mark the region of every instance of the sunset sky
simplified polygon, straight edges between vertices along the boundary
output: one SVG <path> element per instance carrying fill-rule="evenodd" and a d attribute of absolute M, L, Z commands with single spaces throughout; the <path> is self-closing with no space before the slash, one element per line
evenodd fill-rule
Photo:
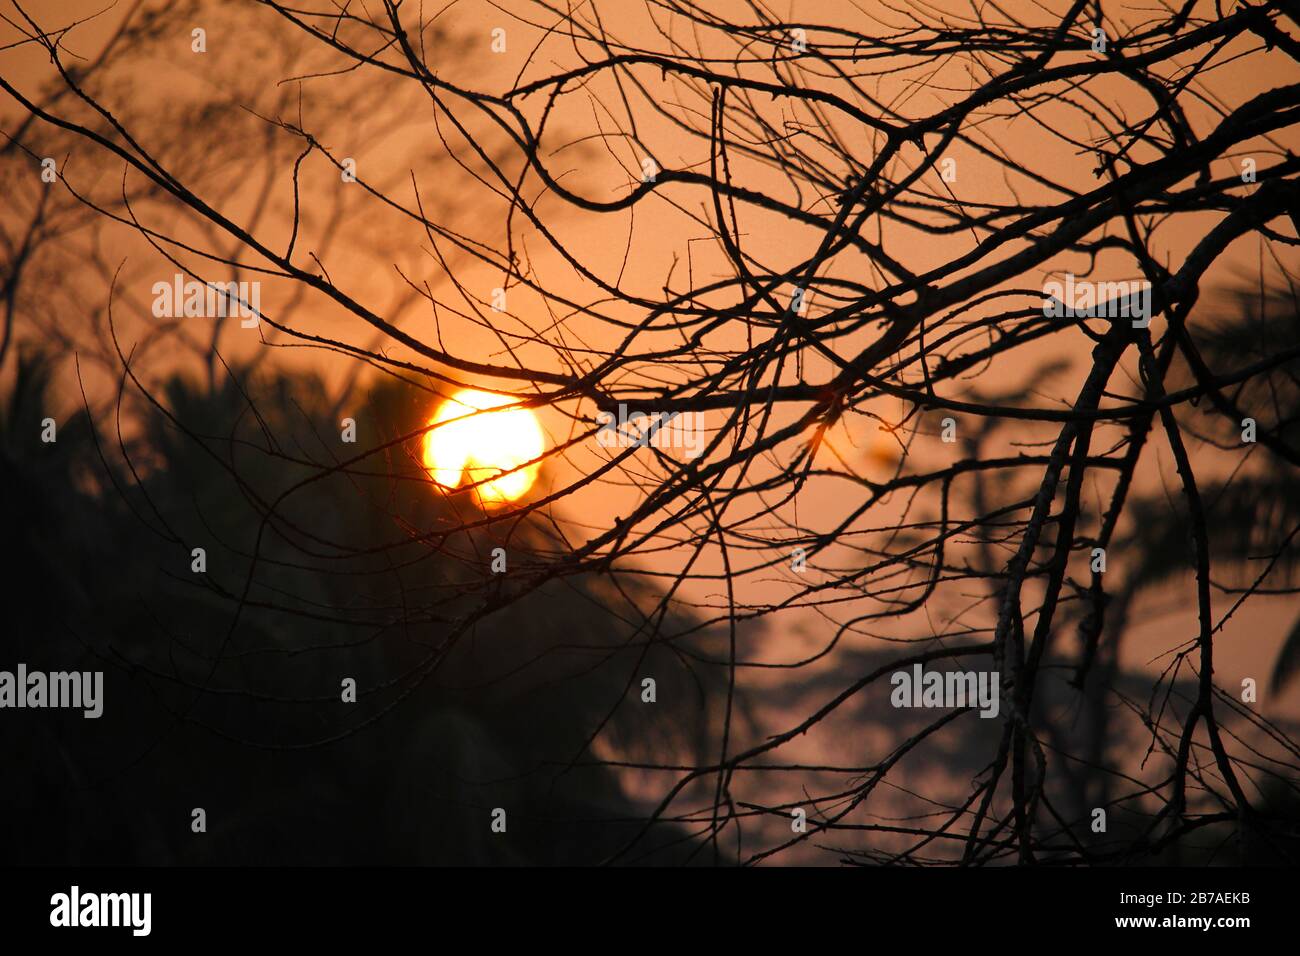
<path fill-rule="evenodd" d="M 239 635 L 245 591 L 271 604 L 285 593 L 322 619 L 400 605 L 404 652 L 436 640 L 407 626 L 475 633 L 480 621 L 541 641 L 536 660 L 586 639 L 548 628 L 541 598 L 493 618 L 502 593 L 522 603 L 549 573 L 619 574 L 582 599 L 618 653 L 664 638 L 682 664 L 715 667 L 704 736 L 717 759 L 789 731 L 868 669 L 912 647 L 953 648 L 1008 627 L 1000 589 L 1021 543 L 1045 463 L 975 477 L 968 463 L 1049 454 L 1100 350 L 1105 321 L 1044 329 L 938 383 L 939 403 L 928 376 L 1038 320 L 1050 281 L 1135 282 L 1146 268 L 1177 273 L 1220 222 L 1265 184 L 1234 179 L 1300 153 L 1300 127 L 1287 123 L 1219 150 L 1204 164 L 1040 263 L 1034 250 L 1095 212 L 1082 199 L 1142 167 L 1149 182 L 1238 110 L 1300 80 L 1297 61 L 1248 30 L 1145 61 L 1156 87 L 1120 70 L 1090 76 L 1089 18 L 1053 37 L 1068 4 L 1013 3 L 988 11 L 989 29 L 913 51 L 906 9 L 925 21 L 969 28 L 972 6 L 790 2 L 778 10 L 741 3 L 595 3 L 568 11 L 523 1 L 401 6 L 405 33 L 382 44 L 386 3 L 311 37 L 302 27 L 333 15 L 327 3 L 286 15 L 260 3 L 104 4 L 54 0 L 26 9 L 45 31 L 65 26 L 58 49 L 93 98 L 75 97 L 14 8 L 0 27 L 0 74 L 15 93 L 103 140 L 34 119 L 14 94 L 0 98 L 6 135 L 4 229 L 11 240 L 36 221 L 47 231 L 9 292 L 12 338 L 0 385 L 16 390 L 19 351 L 42 347 L 54 358 L 47 412 L 62 423 L 87 409 L 106 464 L 185 497 L 196 480 L 166 465 L 182 438 L 228 439 L 196 396 L 251 392 L 214 470 L 260 507 L 334 479 L 355 484 L 354 515 L 309 514 L 293 532 L 202 516 L 254 565 L 224 583 L 210 613 Z M 1282 574 L 1235 608 L 1271 555 L 1293 553 L 1282 504 L 1247 564 L 1214 568 L 1215 682 L 1238 700 L 1246 678 L 1265 688 L 1298 614 Z M 1125 441 L 1125 408 L 1147 388 L 1132 347 L 1105 381 L 1089 455 L 1114 459 L 1086 472 L 1047 669 L 1082 656 L 1091 541 L 1105 519 Z M 1177 568 L 1120 600 L 1116 682 L 1163 680 L 1173 652 L 1197 641 L 1199 614 L 1190 545 Z M 1229 243 L 1203 276 L 1187 327 L 1202 337 L 1242 313 L 1235 293 L 1294 289 L 1295 225 L 1267 219 Z M 1179 470 L 1157 415 L 1106 558 L 1107 588 L 1146 572 L 1144 548 L 1183 514 Z M 914 716 L 889 712 L 886 686 L 790 738 L 782 759 L 818 767 L 865 767 L 917 730 Z M 960 745 L 899 768 L 872 800 L 881 820 L 959 804 L 971 791 Z M 1201 490 L 1272 473 L 1203 402 L 1178 401 L 1179 422 Z M 154 286 L 175 281 L 256 282 L 261 322 L 157 315 Z M 579 748 L 610 764 L 624 794 L 652 809 L 672 786 L 672 773 L 631 766 L 625 738 L 596 719 Z M 940 118 L 1043 46 L 1053 68 L 1079 67 L 1048 95 L 998 96 L 949 122 Z M 785 813 L 809 788 L 797 774 L 735 774 L 735 786 L 781 812 L 753 821 L 758 845 L 789 837 Z M 701 409 L 648 449 L 598 440 L 600 417 L 621 405 L 647 415 Z M 350 560 L 383 556 L 396 593 L 336 603 L 331 588 Z M 849 390 L 844 369 L 930 300 L 944 302 Z M 1262 691 L 1252 711 L 1293 731 L 1300 720 L 1300 680 Z M 1108 42 L 1154 43 L 1145 6 L 1106 6 Z M 1045 690 L 1038 703 L 1067 736 L 1089 721 L 1078 701 Z M 425 601 L 448 585 L 415 578 L 441 562 L 465 579 L 465 609 Z M 1021 642 L 1030 642 L 1051 576 L 1044 570 L 1023 582 Z M 299 409 L 312 434 L 279 435 L 258 413 L 259 400 Z M 299 550 L 264 559 L 271 573 L 309 569 L 323 582 L 261 583 L 257 560 L 280 536 Z M 897 185 L 890 211 L 856 222 L 854 242 L 831 242 L 858 207 Z M 636 701 L 639 659 L 601 684 L 613 701 Z M 79 490 L 111 496 L 116 484 L 86 451 Z M 1142 742 L 1112 754 L 1121 773 L 1155 773 Z M 318 691 L 249 679 L 253 693 L 288 699 Z M 746 457 L 743 450 L 818 411 L 817 421 Z M 749 360 L 789 334 L 794 344 L 750 374 Z M 1163 381 L 1171 394 L 1193 381 L 1180 358 Z M 672 437 L 702 422 L 702 458 Z M 500 582 L 486 568 L 494 545 L 513 555 Z M 829 862 L 810 840 L 792 851 L 790 862 Z M 1178 100 L 1176 121 L 1153 106 L 1153 87 Z M 681 490 L 732 454 L 707 491 Z M 706 806 L 715 800 L 716 773 L 688 792 Z M 1212 537 L 1227 531 L 1215 491 L 1209 493 Z M 1059 513 L 1034 553 L 1047 569 Z M 527 672 L 484 642 L 472 655 Z M 49 155 L 60 177 L 47 196 L 39 159 Z M 265 450 L 271 478 L 239 476 Z M 819 535 L 827 538 L 800 567 L 791 553 Z M 908 484 L 909 478 L 953 467 L 952 481 Z M 372 676 L 378 688 L 405 686 L 384 664 Z M 626 55 L 618 69 L 590 69 L 612 50 Z M 1209 3 L 1196 5 L 1197 23 L 1222 21 Z M 1128 245 L 1140 233 L 1149 262 L 1137 263 Z M 930 581 L 935 530 L 944 571 Z M 969 749 L 998 743 L 980 726 Z M 929 124 L 894 142 L 888 129 Z M 883 155 L 878 184 L 860 178 Z M 1140 721 L 1111 699 L 1116 721 Z M 912 285 L 882 304 L 874 294 Z"/>

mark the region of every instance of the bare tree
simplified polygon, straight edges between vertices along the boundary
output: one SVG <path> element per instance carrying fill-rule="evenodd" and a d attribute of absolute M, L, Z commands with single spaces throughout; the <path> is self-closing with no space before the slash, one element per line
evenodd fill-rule
<path fill-rule="evenodd" d="M 188 156 L 164 123 L 146 140 L 109 84 L 70 62 L 76 27 L 46 23 L 16 1 L 7 24 L 50 62 L 41 91 L 0 69 L 10 141 L 28 183 L 39 182 L 40 157 L 67 154 L 7 241 L 8 331 L 33 242 L 52 207 L 143 238 L 154 253 L 137 282 L 101 251 L 95 276 L 122 400 L 209 450 L 213 438 L 152 387 L 142 359 L 115 332 L 164 262 L 198 281 L 261 280 L 258 343 L 316 348 L 436 398 L 473 386 L 548 417 L 546 451 L 505 473 L 542 467 L 547 480 L 505 507 L 481 499 L 497 471 L 452 490 L 431 483 L 418 453 L 429 419 L 375 420 L 357 446 L 288 447 L 271 431 L 247 455 L 294 465 L 298 481 L 267 494 L 233 453 L 215 457 L 258 516 L 237 580 L 214 590 L 233 636 L 252 607 L 305 614 L 309 584 L 278 572 L 385 567 L 394 588 L 363 615 L 324 604 L 315 611 L 345 632 L 420 626 L 428 646 L 377 682 L 368 716 L 287 742 L 240 728 L 260 746 L 312 747 L 372 728 L 488 623 L 556 588 L 594 589 L 624 627 L 613 640 L 551 636 L 602 676 L 603 708 L 542 766 L 609 768 L 651 801 L 609 861 L 634 860 L 661 823 L 695 838 L 688 856 L 756 862 L 821 846 L 858 863 L 1124 863 L 1169 850 L 1202 860 L 1232 836 L 1243 859 L 1294 854 L 1299 756 L 1292 721 L 1214 675 L 1250 636 L 1229 630 L 1241 608 L 1294 594 L 1298 394 L 1293 234 L 1300 223 L 1300 162 L 1292 152 L 1300 106 L 1300 26 L 1292 4 L 967 6 L 816 4 L 815 19 L 783 19 L 765 4 L 548 5 L 428 8 L 385 0 L 381 4 L 251 3 L 232 11 L 222 42 L 272 29 L 292 39 L 274 77 L 246 75 L 248 127 L 266 134 L 252 157 Z M 613 728 L 639 707 L 650 659 L 697 680 L 708 705 L 708 735 L 646 755 Z M 294 502 L 317 482 L 380 479 L 356 504 L 383 518 L 380 528 L 316 525 Z M 1171 620 L 1156 673 L 1133 669 L 1122 657 L 1155 588 L 1192 612 Z M 413 127 L 391 154 L 358 160 L 341 141 L 371 111 Z M 414 522 L 390 490 L 413 487 L 444 502 L 432 525 Z M 458 569 L 438 586 L 405 592 L 400 574 L 432 558 Z M 348 256 L 390 256 L 394 293 L 385 296 Z M 259 170 L 260 201 L 205 174 L 208 161 L 230 175 Z M 1248 293 L 1236 304 L 1209 294 L 1254 258 Z M 1280 697 L 1298 654 L 1292 638 L 1268 692 Z M 197 341 L 215 388 L 223 343 Z M 350 373 L 330 410 L 364 402 Z M 203 696 L 229 648 L 229 635 L 194 688 Z M 928 699 L 920 684 L 972 693 Z M 510 555 L 505 574 L 491 568 L 492 547 Z M 204 25 L 203 6 L 171 23 Z"/>

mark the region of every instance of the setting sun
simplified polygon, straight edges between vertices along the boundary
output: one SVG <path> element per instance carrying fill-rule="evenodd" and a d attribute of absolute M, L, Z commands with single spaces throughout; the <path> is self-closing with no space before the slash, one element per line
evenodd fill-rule
<path fill-rule="evenodd" d="M 535 481 L 539 468 L 537 464 L 510 471 L 541 456 L 545 447 L 544 437 L 536 416 L 528 409 L 490 410 L 513 404 L 514 399 L 468 388 L 459 392 L 440 406 L 431 423 L 435 427 L 426 434 L 423 449 L 423 464 L 435 482 L 449 489 L 480 482 L 476 490 L 481 501 L 486 505 L 501 504 L 516 500 L 525 494 Z"/>

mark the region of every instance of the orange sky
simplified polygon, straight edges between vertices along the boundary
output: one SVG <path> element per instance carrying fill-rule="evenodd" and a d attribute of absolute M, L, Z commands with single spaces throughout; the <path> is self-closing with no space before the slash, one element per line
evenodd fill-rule
<path fill-rule="evenodd" d="M 280 164 L 266 180 L 257 141 L 241 138 L 259 125 L 237 102 L 270 112 L 294 110 L 297 86 L 275 81 L 325 67 L 325 60 L 280 65 L 252 35 L 232 29 L 230 8 L 194 19 L 207 28 L 209 52 L 201 59 L 191 53 L 188 29 L 158 37 L 147 59 L 123 69 L 109 101 L 126 116 L 174 109 L 176 120 L 148 132 L 160 153 L 190 163 L 184 117 L 195 102 L 218 104 L 202 118 L 206 134 L 232 132 L 214 157 L 229 167 L 212 174 L 215 191 L 202 197 L 279 249 L 288 242 L 291 187 Z M 416 337 L 435 338 L 460 358 L 507 364 L 511 359 L 494 333 L 444 313 L 436 331 L 427 303 L 411 295 L 404 276 L 452 304 L 460 298 L 422 233 L 401 216 L 341 189 L 336 169 L 313 161 L 303 168 L 302 194 L 322 199 L 315 218 L 303 223 L 296 261 L 316 249 L 335 283 Z M 367 101 L 361 74 L 303 83 L 305 124 L 327 131 L 330 151 L 355 158 L 363 180 L 384 183 L 405 203 L 420 198 L 436 207 L 455 230 L 499 251 L 507 244 L 502 207 L 487 190 L 446 160 L 446 148 L 419 97 Z M 700 190 L 665 189 L 662 198 L 638 205 L 634 218 L 569 211 L 552 198 L 539 204 L 564 247 L 591 270 L 646 298 L 662 298 L 666 275 L 723 276 L 728 270 L 717 244 L 671 200 L 701 212 Z M 562 70 L 580 61 L 571 44 L 511 15 L 537 15 L 529 4 L 460 2 L 442 17 L 453 36 L 435 62 L 441 79 L 479 91 L 501 92 L 516 81 Z M 551 118 L 546 161 L 567 187 L 595 200 L 619 197 L 634 184 L 641 156 L 632 144 L 567 143 L 616 126 L 619 91 L 605 80 L 566 98 Z M 1226 625 L 1215 662 L 1220 685 L 1231 689 L 1248 675 L 1264 681 L 1296 610 L 1292 598 L 1256 598 Z M 285 283 L 267 282 L 263 308 L 304 330 L 409 358 L 411 353 L 319 297 L 294 298 Z M 982 130 L 990 143 L 1029 157 L 1077 190 L 1095 189 L 1094 157 L 1075 154 L 1026 117 L 992 118 Z M 1074 395 L 1088 351 L 1085 341 L 1054 336 L 985 373 L 975 384 L 986 394 L 1007 391 L 1041 362 L 1059 358 L 1070 365 L 1043 385 L 1037 399 L 1045 406 Z M 128 297 L 144 302 L 148 283 L 175 272 L 124 226 L 106 231 L 105 262 L 129 258 L 133 285 L 124 289 L 119 331 L 127 343 L 145 341 L 152 318 Z M 1123 664 L 1138 669 L 1194 632 L 1195 615 L 1184 589 L 1158 597 L 1125 640 Z M 578 492 L 557 511 L 576 541 L 605 529 L 640 500 L 640 490 L 602 482 Z M 1050 201 L 1052 193 L 1028 181 L 1009 183 L 1003 171 L 971 149 L 954 147 L 959 177 L 950 187 L 958 201 L 1005 200 L 1014 186 L 1025 203 Z M 955 57 L 921 86 L 886 77 L 874 91 L 913 116 L 934 112 L 978 83 Z M 748 250 L 774 268 L 797 262 L 809 255 L 820 235 L 769 215 L 747 211 L 741 223 Z M 513 240 L 545 287 L 579 303 L 595 303 L 602 297 L 536 235 L 516 221 Z M 889 223 L 881 236 L 892 256 L 919 272 L 970 249 L 971 236 L 936 237 Z M 772 639 L 750 643 L 748 655 L 790 660 L 825 641 L 828 625 L 813 614 L 794 612 L 771 622 Z M 663 166 L 687 169 L 708 161 L 702 146 L 646 112 L 639 134 Z M 837 451 L 877 478 L 888 468 L 891 445 L 865 420 L 830 435 Z M 814 527 L 828 527 L 849 506 L 842 485 L 813 481 L 797 500 L 799 519 Z M 1257 58 L 1228 63 L 1214 74 L 1210 90 L 1223 104 L 1239 103 L 1262 90 Z M 658 45 L 640 3 L 601 3 L 600 18 L 610 34 Z M 51 76 L 45 57 L 31 49 L 0 52 L 0 71 L 35 96 Z M 1174 265 L 1218 218 L 1185 216 L 1155 237 L 1159 258 Z M 514 287 L 500 329 L 522 335 L 551 321 L 541 297 Z M 1224 285 L 1258 275 L 1261 247 L 1254 236 L 1235 243 L 1214 269 L 1213 280 Z M 558 488 L 595 467 L 604 452 L 589 442 L 543 472 L 539 490 Z M 122 167 L 81 146 L 68 169 L 110 191 L 119 187 Z M 577 315 L 562 329 L 566 346 L 609 349 L 619 334 L 606 325 Z M 323 371 L 336 386 L 353 371 L 353 364 L 321 351 L 285 350 L 277 360 Z M 860 4 L 824 2 L 788 4 L 792 20 L 863 18 Z M 115 24 L 116 9 L 67 37 L 68 51 L 91 57 Z M 469 294 L 486 302 L 501 273 L 461 259 L 455 273 Z M 777 172 L 736 157 L 732 175 L 751 188 L 790 193 Z M 1171 469 L 1166 445 L 1153 440 L 1137 488 L 1151 492 Z M 101 3 L 60 0 L 39 5 L 40 20 L 48 25 L 103 8 Z M 914 443 L 914 468 L 938 465 L 961 450 L 928 436 Z M 767 574 L 741 580 L 740 598 L 769 599 L 786 585 Z M 549 346 L 518 343 L 520 358 L 558 369 L 553 347 L 562 333 L 548 330 Z M 221 347 L 235 357 L 264 348 L 255 334 L 223 330 Z M 106 284 L 90 275 L 76 298 L 88 313 L 103 308 Z M 1088 136 L 1087 120 L 1070 110 L 1044 114 L 1056 128 Z M 1300 687 L 1281 700 L 1261 702 L 1266 714 L 1300 717 Z M 1234 461 L 1201 447 L 1196 462 L 1206 474 L 1226 473 Z M 663 103 L 681 97 L 673 83 L 648 70 L 644 82 Z M 820 382 L 831 376 L 831 363 L 813 353 L 802 368 L 805 381 Z M 1115 103 L 1136 113 L 1147 105 L 1131 86 L 1115 81 Z M 875 279 L 864 259 L 847 256 L 834 268 L 863 282 Z M 1276 53 L 1269 85 L 1296 82 L 1295 63 Z M 571 428 L 562 414 L 543 409 L 541 419 L 553 442 Z M 1103 278 L 1127 278 L 1132 266 L 1109 254 L 1098 265 Z M 697 581 L 683 591 L 691 599 L 717 602 L 722 587 Z M 682 567 L 678 549 L 645 559 L 648 567 L 666 572 Z M 180 236 L 211 242 L 212 232 L 170 219 Z M 914 636 L 926 620 L 914 616 L 881 630 Z M 1203 133 L 1212 119 L 1189 99 L 1191 125 Z M 1060 258 L 1049 271 L 1085 271 L 1081 258 Z M 492 29 L 506 29 L 506 52 L 491 53 Z M 851 354 L 877 334 L 869 328 L 843 346 Z M 1005 9 L 1030 18 L 1039 5 L 1013 1 Z M 899 403 L 881 398 L 874 411 L 896 419 Z M 1027 426 L 1019 441 L 1040 441 L 1054 432 Z M 247 22 L 279 26 L 269 12 L 250 11 Z M 876 146 L 863 131 L 851 131 L 867 156 Z M 65 369 L 65 398 L 76 402 L 75 379 Z M 714 552 L 698 567 L 715 573 L 722 565 Z M 900 513 L 897 504 L 871 520 L 881 524 Z M 546 104 L 537 97 L 523 107 L 532 117 Z M 159 376 L 169 367 L 165 352 L 150 369 Z M 461 379 L 465 385 L 509 387 L 508 383 Z M 454 149 L 466 154 L 466 145 L 444 128 Z M 926 609 L 936 628 L 946 607 Z M 339 222 L 328 221 L 335 202 L 342 204 Z M 892 15 L 881 5 L 867 4 L 886 21 Z M 596 409 L 569 407 L 589 421 Z M 89 323 L 88 315 L 69 314 L 64 321 Z M 1034 289 L 1047 273 L 1023 280 Z M 634 309 L 610 310 L 634 321 Z"/>

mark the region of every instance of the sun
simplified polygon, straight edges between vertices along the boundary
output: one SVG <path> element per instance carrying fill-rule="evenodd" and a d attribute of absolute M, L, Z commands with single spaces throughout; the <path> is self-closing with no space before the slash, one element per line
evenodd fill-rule
<path fill-rule="evenodd" d="M 483 505 L 501 505 L 521 498 L 534 483 L 540 468 L 538 464 L 519 467 L 540 457 L 545 449 L 545 441 L 539 422 L 531 410 L 518 408 L 501 411 L 491 410 L 516 403 L 516 399 L 472 389 L 466 389 L 458 392 L 440 406 L 430 423 L 433 427 L 426 433 L 423 446 L 423 465 L 437 484 L 449 489 L 481 482 L 475 490 Z"/>

